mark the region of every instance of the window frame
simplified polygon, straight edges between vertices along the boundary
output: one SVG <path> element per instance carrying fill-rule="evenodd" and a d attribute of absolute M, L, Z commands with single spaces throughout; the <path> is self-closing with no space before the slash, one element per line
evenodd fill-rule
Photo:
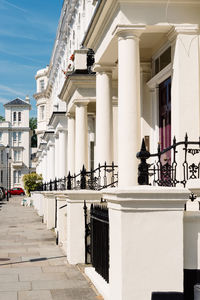
<path fill-rule="evenodd" d="M 21 122 L 22 118 L 22 114 L 20 110 L 18 113 L 18 121 Z"/>
<path fill-rule="evenodd" d="M 13 113 L 13 122 L 16 122 L 17 120 L 17 112 L 15 110 Z"/>
<path fill-rule="evenodd" d="M 21 179 L 21 170 L 14 170 L 13 173 L 13 180 L 14 184 L 19 184 Z"/>
<path fill-rule="evenodd" d="M 40 108 L 40 119 L 42 122 L 45 118 L 45 105 L 41 105 Z"/>
<path fill-rule="evenodd" d="M 171 54 L 170 61 L 166 66 L 161 69 L 160 66 L 160 59 L 165 52 L 170 49 L 171 49 L 172 52 L 172 48 L 171 45 L 168 41 L 166 44 L 157 51 L 155 55 L 152 56 L 152 73 L 153 77 L 155 76 L 164 70 L 165 68 L 171 64 L 172 60 L 172 56 Z M 156 62 L 159 61 L 158 65 L 159 69 L 156 73 Z"/>
<path fill-rule="evenodd" d="M 45 89 L 45 81 L 46 80 L 42 79 L 39 81 L 40 87 L 40 92 L 44 91 Z"/>

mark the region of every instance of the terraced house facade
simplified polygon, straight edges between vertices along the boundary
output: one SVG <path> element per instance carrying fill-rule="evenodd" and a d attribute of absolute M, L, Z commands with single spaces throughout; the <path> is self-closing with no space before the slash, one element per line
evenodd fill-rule
<path fill-rule="evenodd" d="M 37 172 L 42 173 L 44 182 L 43 191 L 34 193 L 36 207 L 49 228 L 55 227 L 58 235 L 58 241 L 66 253 L 70 263 L 78 263 L 92 261 L 93 268 L 86 269 L 87 274 L 106 299 L 128 300 L 137 299 L 193 299 L 197 290 L 195 286 L 198 282 L 199 264 L 198 256 L 199 250 L 198 235 L 200 230 L 198 198 L 200 185 L 199 181 L 200 169 L 199 165 L 200 95 L 200 51 L 199 28 L 200 4 L 198 0 L 138 0 L 122 1 L 104 0 L 94 1 L 88 0 L 76 1 L 64 0 L 50 64 L 36 73 L 37 89 L 35 96 L 38 109 L 38 153 Z M 100 226 L 97 221 L 105 225 Z"/>
<path fill-rule="evenodd" d="M 23 175 L 35 170 L 32 164 L 31 159 L 31 143 L 30 145 L 31 134 L 29 126 L 29 113 L 31 108 L 30 101 L 28 95 L 24 100 L 17 98 L 10 101 L 4 105 L 5 111 L 5 121 L 0 122 L 0 144 L 1 162 L 0 179 L 1 185 L 5 188 L 22 187 L 23 185 L 22 179 Z"/>

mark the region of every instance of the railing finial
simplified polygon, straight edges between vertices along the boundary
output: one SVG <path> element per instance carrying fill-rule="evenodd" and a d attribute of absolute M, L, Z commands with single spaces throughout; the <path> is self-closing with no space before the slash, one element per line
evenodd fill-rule
<path fill-rule="evenodd" d="M 185 138 L 185 142 L 188 142 L 188 136 L 186 131 Z"/>
<path fill-rule="evenodd" d="M 86 170 L 84 164 L 81 172 L 81 186 L 80 184 L 81 189 L 86 189 Z"/>
<path fill-rule="evenodd" d="M 70 170 L 67 177 L 67 190 L 71 190 L 71 179 Z"/>
<path fill-rule="evenodd" d="M 144 139 L 143 138 L 140 152 L 137 153 L 136 157 L 141 160 L 141 161 L 138 167 L 138 184 L 141 185 L 147 185 L 149 184 L 148 167 L 148 163 L 147 165 L 146 160 L 150 157 L 150 153 L 146 150 L 146 147 Z"/>

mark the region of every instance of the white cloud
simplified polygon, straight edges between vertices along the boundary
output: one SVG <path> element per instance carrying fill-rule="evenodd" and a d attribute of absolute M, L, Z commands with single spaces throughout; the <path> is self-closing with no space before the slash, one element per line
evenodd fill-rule
<path fill-rule="evenodd" d="M 26 94 L 22 92 L 9 87 L 5 85 L 1 85 L 0 83 L 0 94 L 3 90 L 3 92 L 9 92 L 9 93 L 14 95 L 16 96 L 20 96 L 25 97 L 26 95 Z"/>
<path fill-rule="evenodd" d="M 24 9 L 18 6 L 17 6 L 10 2 L 6 0 L 1 0 L 2 2 L 3 3 L 4 3 L 9 6 L 21 11 L 25 13 L 26 13 L 28 12 Z"/>
<path fill-rule="evenodd" d="M 37 41 L 37 38 L 33 36 L 29 35 L 25 35 L 20 32 L 14 32 L 10 30 L 4 29 L 0 29 L 0 35 L 8 37 L 12 37 L 17 38 L 26 39 L 30 40 Z"/>

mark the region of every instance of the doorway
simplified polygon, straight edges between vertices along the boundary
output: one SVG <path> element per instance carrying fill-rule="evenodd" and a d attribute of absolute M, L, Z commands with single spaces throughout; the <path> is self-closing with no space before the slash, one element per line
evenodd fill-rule
<path fill-rule="evenodd" d="M 171 77 L 169 77 L 159 85 L 159 138 L 161 151 L 167 148 L 167 147 L 171 146 Z M 170 163 L 171 161 L 171 151 L 167 151 L 163 158 L 165 160 L 163 161 Z"/>

